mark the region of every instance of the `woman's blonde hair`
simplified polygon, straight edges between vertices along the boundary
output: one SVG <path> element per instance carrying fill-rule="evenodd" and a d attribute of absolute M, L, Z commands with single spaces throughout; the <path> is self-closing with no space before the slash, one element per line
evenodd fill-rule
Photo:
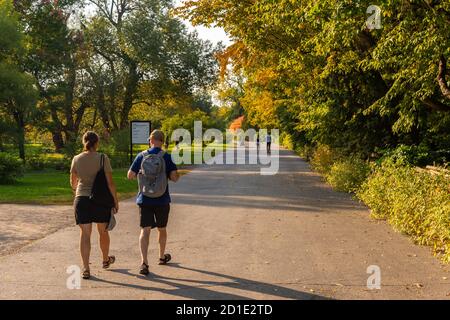
<path fill-rule="evenodd" d="M 99 136 L 95 132 L 91 131 L 89 131 L 84 134 L 82 139 L 83 141 L 84 151 L 89 151 L 93 148 L 95 147 L 99 140 Z"/>

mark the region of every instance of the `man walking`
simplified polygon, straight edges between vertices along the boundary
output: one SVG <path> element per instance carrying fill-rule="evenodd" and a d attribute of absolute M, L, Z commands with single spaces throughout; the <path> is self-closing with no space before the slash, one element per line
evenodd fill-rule
<path fill-rule="evenodd" d="M 141 229 L 140 238 L 140 246 L 142 262 L 139 273 L 147 276 L 149 273 L 148 253 L 150 230 L 157 227 L 159 235 L 159 264 L 167 264 L 171 259 L 171 255 L 165 253 L 167 238 L 167 231 L 166 229 L 169 215 L 171 198 L 169 193 L 168 180 L 175 182 L 179 181 L 179 176 L 176 165 L 172 160 L 170 155 L 161 149 L 164 143 L 164 135 L 162 131 L 158 130 L 154 130 L 151 134 L 149 140 L 151 148 L 139 154 L 135 159 L 128 172 L 128 179 L 134 179 L 138 178 L 139 190 L 136 202 L 139 207 L 140 213 L 140 225 Z"/>
<path fill-rule="evenodd" d="M 267 149 L 267 153 L 270 154 L 271 154 L 271 146 L 272 138 L 270 133 L 268 133 L 266 137 Z"/>

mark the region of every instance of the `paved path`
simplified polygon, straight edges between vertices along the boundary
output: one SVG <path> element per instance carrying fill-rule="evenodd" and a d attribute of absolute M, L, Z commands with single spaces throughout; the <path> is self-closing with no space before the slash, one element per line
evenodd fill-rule
<path fill-rule="evenodd" d="M 42 238 L 67 226 L 73 225 L 74 215 L 72 206 L 68 205 L 54 205 L 50 206 L 34 205 L 12 204 L 0 204 L 0 256 L 13 253 L 24 246 L 34 241 Z"/>
<path fill-rule="evenodd" d="M 273 299 L 393 299 L 450 299 L 450 267 L 441 265 L 428 248 L 414 245 L 408 238 L 393 231 L 386 223 L 370 219 L 368 210 L 346 194 L 335 192 L 310 170 L 307 164 L 291 152 L 282 150 L 280 154 L 280 170 L 277 176 L 261 176 L 257 165 L 225 165 L 203 166 L 184 176 L 178 184 L 171 186 L 173 201 L 169 230 L 168 248 L 174 259 L 170 266 L 157 266 L 156 233 L 151 235 L 151 275 L 146 278 L 139 275 L 138 226 L 137 208 L 132 200 L 122 202 L 117 228 L 112 234 L 112 252 L 118 260 L 111 270 L 103 271 L 95 233 L 93 239 L 92 266 L 93 280 L 83 281 L 81 290 L 66 289 L 67 266 L 79 264 L 78 243 L 78 230 L 76 226 L 67 227 L 36 241 L 13 254 L 0 257 L 0 299 L 260 299 L 264 298 Z M 378 265 L 381 269 L 382 290 L 369 290 L 366 286 L 368 275 L 366 271 L 369 265 Z"/>

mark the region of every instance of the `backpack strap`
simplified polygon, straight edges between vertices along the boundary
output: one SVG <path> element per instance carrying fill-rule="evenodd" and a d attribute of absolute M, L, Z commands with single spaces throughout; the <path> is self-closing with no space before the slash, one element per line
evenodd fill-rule
<path fill-rule="evenodd" d="M 103 153 L 99 154 L 101 155 L 100 164 L 100 169 L 104 169 L 104 154 Z"/>

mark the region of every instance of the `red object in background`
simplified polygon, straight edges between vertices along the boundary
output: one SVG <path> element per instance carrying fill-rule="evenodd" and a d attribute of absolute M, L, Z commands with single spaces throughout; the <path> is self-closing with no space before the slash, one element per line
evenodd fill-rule
<path fill-rule="evenodd" d="M 235 131 L 242 128 L 242 125 L 245 119 L 244 115 L 234 120 L 230 125 L 229 129 L 233 131 Z"/>

